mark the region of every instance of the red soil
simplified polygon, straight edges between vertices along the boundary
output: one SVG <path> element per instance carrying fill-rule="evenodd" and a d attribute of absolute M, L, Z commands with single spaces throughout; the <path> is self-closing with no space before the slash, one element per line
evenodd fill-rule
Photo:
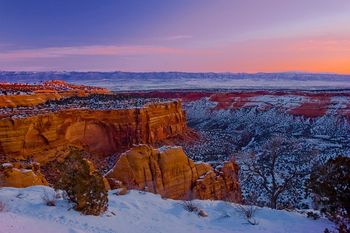
<path fill-rule="evenodd" d="M 331 98 L 337 96 L 350 97 L 350 92 L 347 91 L 339 92 L 326 91 L 322 92 L 300 91 L 253 91 L 235 91 L 224 93 L 220 93 L 213 91 L 198 92 L 194 91 L 182 91 L 172 92 L 158 91 L 143 93 L 131 93 L 139 96 L 148 97 L 171 98 L 181 98 L 185 102 L 195 101 L 205 97 L 209 97 L 209 100 L 218 104 L 212 110 L 229 109 L 238 109 L 243 107 L 252 101 L 252 97 L 268 95 L 276 96 L 277 97 L 290 95 L 305 97 L 306 101 L 304 102 L 300 102 L 300 105 L 291 109 L 287 110 L 290 114 L 299 116 L 312 117 L 318 117 L 326 114 L 331 105 Z M 347 107 L 339 110 L 339 114 L 350 118 L 350 102 Z M 274 106 L 270 103 L 265 103 L 259 110 L 263 111 L 269 109 Z"/>
<path fill-rule="evenodd" d="M 267 92 L 262 93 L 261 91 L 257 92 L 246 92 L 226 93 L 220 93 L 214 94 L 208 99 L 211 101 L 216 102 L 218 103 L 216 107 L 214 108 L 215 110 L 226 109 L 230 108 L 231 109 L 238 109 L 244 106 L 245 104 L 250 102 L 250 98 L 253 97 L 263 95 L 267 93 Z"/>
<path fill-rule="evenodd" d="M 309 98 L 308 102 L 301 103 L 301 105 L 297 107 L 290 110 L 289 111 L 290 114 L 295 115 L 309 117 L 318 117 L 322 116 L 326 114 L 329 108 L 329 106 L 331 102 L 331 98 L 328 96 L 308 96 Z"/>

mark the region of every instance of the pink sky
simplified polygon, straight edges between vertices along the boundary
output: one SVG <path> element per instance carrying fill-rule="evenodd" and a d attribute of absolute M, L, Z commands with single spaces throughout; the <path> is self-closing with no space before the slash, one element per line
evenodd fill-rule
<path fill-rule="evenodd" d="M 132 9 L 127 3 L 123 4 L 112 1 L 99 12 L 95 12 L 92 6 L 86 3 L 82 12 L 76 11 L 68 12 L 69 2 L 61 9 L 51 7 L 55 12 L 51 12 L 47 17 L 30 14 L 31 9 L 27 7 L 28 18 L 21 20 L 22 14 L 18 15 L 9 8 L 6 12 L 1 12 L 7 24 L 2 26 L 0 34 L 0 70 L 55 70 L 110 71 L 118 70 L 129 71 L 154 71 L 233 72 L 268 72 L 291 71 L 350 73 L 350 0 L 296 0 L 292 1 L 282 0 L 242 0 L 192 1 L 185 4 L 182 0 L 177 3 L 166 4 L 157 1 L 146 4 L 134 4 Z M 93 12 L 93 22 L 84 14 L 84 10 Z M 52 14 L 56 14 L 56 18 L 62 17 L 62 22 L 58 20 L 50 22 Z M 119 14 L 115 14 L 116 10 L 123 7 L 128 8 Z M 63 25 L 63 20 L 67 19 L 71 20 Z M 13 6 L 17 9 L 21 6 Z M 42 23 L 48 21 L 47 25 Z M 44 11 L 46 6 L 42 6 Z"/>

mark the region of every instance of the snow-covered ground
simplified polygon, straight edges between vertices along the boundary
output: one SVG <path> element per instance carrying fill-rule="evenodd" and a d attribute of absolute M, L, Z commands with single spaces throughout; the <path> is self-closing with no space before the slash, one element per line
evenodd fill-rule
<path fill-rule="evenodd" d="M 281 88 L 286 89 L 339 89 L 350 88 L 349 75 L 343 75 L 319 73 L 302 73 L 298 72 L 276 73 L 198 73 L 172 72 L 73 72 L 12 72 L 0 71 L 0 82 L 38 83 L 44 81 L 55 79 L 63 80 L 74 84 L 102 87 L 115 91 L 124 90 L 145 90 L 168 89 L 192 89 L 213 88 L 236 89 L 244 88 L 245 89 L 277 89 Z"/>
<path fill-rule="evenodd" d="M 287 110 L 296 107 L 300 106 L 303 102 L 307 101 L 308 98 L 303 96 L 291 95 L 280 96 L 268 95 L 259 95 L 257 96 L 248 98 L 247 97 L 248 101 L 243 107 L 258 107 L 262 108 L 266 105 L 274 106 L 276 108 L 285 109 Z"/>
<path fill-rule="evenodd" d="M 290 232 L 297 233 L 301 232 L 314 233 L 322 232 L 327 227 L 332 227 L 331 223 L 327 219 L 311 220 L 300 213 L 274 210 L 267 208 L 259 208 L 256 213 L 256 219 L 259 225 L 249 225 L 235 206 L 219 201 L 194 201 L 198 206 L 209 214 L 207 218 L 200 217 L 193 213 L 185 211 L 181 201 L 166 200 L 157 195 L 135 191 L 130 191 L 127 195 L 121 196 L 114 195 L 115 190 L 109 192 L 109 207 L 107 212 L 101 216 L 84 216 L 70 208 L 70 204 L 65 200 L 59 199 L 54 207 L 45 206 L 41 197 L 44 192 L 53 192 L 52 188 L 41 186 L 34 186 L 25 189 L 5 188 L 0 189 L 0 201 L 6 204 L 6 211 L 0 213 L 0 233 L 17 233 L 21 232 L 30 233 L 46 232 L 55 233 L 80 233 L 84 232 L 105 233 L 155 233 L 159 232 L 172 233 L 189 233 L 202 232 L 211 233 L 218 232 L 223 233 L 234 232 L 275 233 Z"/>

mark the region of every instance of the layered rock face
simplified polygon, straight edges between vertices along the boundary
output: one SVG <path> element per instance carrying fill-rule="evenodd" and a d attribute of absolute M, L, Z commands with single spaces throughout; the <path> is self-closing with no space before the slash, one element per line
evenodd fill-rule
<path fill-rule="evenodd" d="M 8 107 L 27 106 L 34 106 L 45 102 L 49 100 L 58 100 L 66 96 L 58 93 L 35 93 L 37 94 L 25 95 L 16 95 L 4 96 L 0 96 L 0 107 Z"/>
<path fill-rule="evenodd" d="M 154 104 L 148 104 L 141 108 L 122 109 L 110 110 L 92 110 L 84 109 L 66 110 L 22 118 L 6 118 L 0 120 L 0 160 L 5 161 L 19 160 L 31 158 L 41 163 L 44 163 L 51 159 L 65 146 L 69 144 L 78 146 L 92 153 L 103 156 L 129 148 L 134 144 L 144 143 L 149 144 L 156 143 L 179 134 L 183 134 L 186 130 L 185 115 L 182 109 L 179 101 Z"/>
<path fill-rule="evenodd" d="M 12 108 L 22 106 L 35 106 L 46 102 L 49 100 L 57 100 L 74 96 L 87 96 L 91 94 L 107 94 L 111 92 L 106 89 L 102 88 L 86 86 L 81 86 L 67 83 L 63 81 L 57 80 L 51 80 L 39 85 L 16 84 L 10 83 L 0 83 L 0 91 L 16 93 L 14 94 L 0 95 L 0 107 L 5 107 Z"/>
<path fill-rule="evenodd" d="M 2 186 L 7 187 L 11 187 L 22 188 L 35 185 L 48 185 L 48 183 L 43 175 L 41 174 L 39 165 L 35 163 L 30 165 L 29 167 L 16 166 L 16 163 L 15 165 L 10 163 L 5 163 L 1 165 L 0 166 L 0 187 Z"/>
<path fill-rule="evenodd" d="M 123 185 L 130 189 L 135 189 L 147 191 L 159 194 L 166 198 L 179 199 L 203 199 L 226 200 L 237 202 L 241 202 L 241 193 L 238 180 L 238 166 L 233 162 L 226 162 L 220 170 L 214 170 L 209 164 L 201 163 L 195 163 L 187 157 L 181 147 L 163 147 L 159 149 L 154 149 L 147 145 L 139 145 L 122 154 L 112 170 L 106 176 L 112 188 L 119 188 Z"/>

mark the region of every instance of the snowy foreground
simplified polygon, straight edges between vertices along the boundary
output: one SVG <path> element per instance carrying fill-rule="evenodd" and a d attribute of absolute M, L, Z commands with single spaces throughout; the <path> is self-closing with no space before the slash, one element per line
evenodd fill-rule
<path fill-rule="evenodd" d="M 70 208 L 72 206 L 65 200 L 58 200 L 55 207 L 46 206 L 41 199 L 44 192 L 52 192 L 51 188 L 40 186 L 36 186 L 24 189 L 10 188 L 0 188 L 0 201 L 6 204 L 6 210 L 0 213 L 0 233 L 16 233 L 20 232 L 31 233 L 47 232 L 54 233 L 80 233 L 85 232 L 108 233 L 155 233 L 159 232 L 174 233 L 204 232 L 208 233 L 217 232 L 223 233 L 228 232 L 264 232 L 268 233 L 279 232 L 291 232 L 296 233 L 300 232 L 315 233 L 323 232 L 326 227 L 331 227 L 331 223 L 327 219 L 311 220 L 299 213 L 273 210 L 266 208 L 257 209 L 255 220 L 259 222 L 258 226 L 248 224 L 240 212 L 233 206 L 221 201 L 194 201 L 197 205 L 209 214 L 207 218 L 200 217 L 193 213 L 185 211 L 181 201 L 165 200 L 158 195 L 147 193 L 141 193 L 137 191 L 130 191 L 127 195 L 121 196 L 114 195 L 115 190 L 109 192 L 109 210 L 102 216 L 84 216 Z"/>

